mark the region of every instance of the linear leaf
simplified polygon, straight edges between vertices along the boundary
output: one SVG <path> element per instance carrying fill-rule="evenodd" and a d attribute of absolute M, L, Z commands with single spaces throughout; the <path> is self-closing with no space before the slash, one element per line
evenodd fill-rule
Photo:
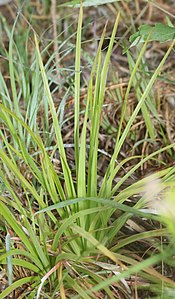
<path fill-rule="evenodd" d="M 87 7 L 99 5 L 105 5 L 103 4 L 113 3 L 121 0 L 86 0 L 82 1 L 82 3 L 83 7 Z M 74 1 L 67 2 L 59 6 L 77 7 L 80 7 L 80 0 L 72 0 Z"/>

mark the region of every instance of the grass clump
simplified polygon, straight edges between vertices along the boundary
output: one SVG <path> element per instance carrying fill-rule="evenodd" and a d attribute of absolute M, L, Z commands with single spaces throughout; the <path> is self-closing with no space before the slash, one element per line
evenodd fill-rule
<path fill-rule="evenodd" d="M 172 148 L 175 144 L 168 145 L 144 157 L 140 156 L 127 157 L 118 163 L 119 153 L 138 114 L 141 109 L 150 137 L 154 139 L 154 131 L 146 104 L 147 99 L 155 81 L 174 46 L 174 40 L 149 80 L 140 87 L 135 86 L 139 76 L 139 67 L 143 62 L 144 55 L 151 33 L 147 36 L 135 63 L 128 49 L 128 60 L 131 72 L 124 98 L 114 149 L 100 186 L 98 179 L 99 137 L 108 71 L 120 15 L 116 19 L 106 54 L 102 59 L 102 48 L 105 36 L 106 26 L 101 36 L 87 86 L 87 93 L 83 115 L 83 123 L 80 119 L 81 105 L 80 99 L 81 65 L 81 39 L 83 12 L 81 5 L 79 14 L 76 44 L 74 92 L 74 123 L 73 144 L 75 165 L 71 169 L 65 146 L 64 139 L 56 108 L 49 84 L 47 69 L 43 64 L 42 56 L 46 49 L 40 52 L 38 38 L 34 33 L 35 50 L 34 61 L 29 68 L 31 75 L 31 83 L 24 70 L 22 61 L 20 61 L 21 74 L 13 61 L 14 47 L 19 58 L 20 56 L 14 40 L 15 23 L 11 34 L 8 55 L 11 93 L 1 73 L 0 78 L 2 103 L 0 103 L 1 131 L 1 146 L 0 150 L 1 166 L 0 172 L 1 184 L 0 206 L 1 222 L 1 237 L 6 236 L 6 240 L 2 244 L 0 260 L 2 269 L 6 270 L 9 285 L 0 293 L 0 299 L 10 296 L 25 298 L 116 298 L 132 298 L 140 288 L 141 292 L 147 290 L 164 297 L 174 292 L 174 281 L 160 273 L 159 268 L 161 263 L 169 264 L 169 259 L 174 255 L 174 232 L 172 228 L 173 221 L 169 212 L 160 217 L 159 205 L 155 207 L 152 203 L 157 196 L 172 198 L 174 193 L 174 167 L 172 166 L 126 186 L 124 184 L 145 162 Z M 136 89 L 138 102 L 123 130 L 129 94 L 132 86 Z M 119 172 L 130 160 L 139 161 L 116 183 L 115 179 Z M 145 258 L 136 252 L 135 246 L 140 246 L 146 239 Z M 49 133 L 48 113 L 51 117 L 52 138 L 45 140 L 44 128 Z M 38 124 L 38 116 L 42 104 L 44 108 L 45 123 Z M 55 170 L 54 159 L 57 150 L 59 154 L 60 171 Z M 162 246 L 162 238 L 168 235 L 172 241 Z M 138 229 L 135 221 L 138 217 L 141 222 Z M 148 222 L 148 231 L 144 231 L 143 225 Z M 150 229 L 151 223 L 155 223 L 155 229 Z M 156 191 L 150 193 L 150 186 Z M 154 246 L 154 253 L 149 249 Z M 132 233 L 136 225 L 136 233 Z"/>

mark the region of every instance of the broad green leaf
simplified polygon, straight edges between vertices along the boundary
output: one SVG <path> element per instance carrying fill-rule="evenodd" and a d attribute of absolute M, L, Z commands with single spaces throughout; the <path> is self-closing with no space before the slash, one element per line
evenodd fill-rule
<path fill-rule="evenodd" d="M 132 35 L 131 36 L 129 40 L 130 40 L 131 44 L 129 48 L 130 48 L 138 44 L 145 42 L 148 37 L 148 36 L 151 32 L 150 38 L 149 36 L 149 41 L 155 41 L 164 42 L 172 40 L 175 38 L 175 27 L 170 26 L 160 23 L 158 23 L 154 25 L 156 26 L 152 26 L 145 24 L 140 26 L 138 32 L 137 32 Z"/>
<path fill-rule="evenodd" d="M 157 23 L 152 29 L 151 27 L 152 33 L 150 39 L 157 41 L 164 42 L 169 40 L 173 40 L 175 36 L 175 27 L 171 27 L 167 25 L 159 23 Z M 144 28 L 144 26 L 141 26 L 140 30 L 140 34 L 144 36 L 146 39 L 149 34 L 150 32 L 150 29 L 148 28 Z"/>
<path fill-rule="evenodd" d="M 105 4 L 112 3 L 120 1 L 121 0 L 84 0 L 83 2 L 82 0 L 82 5 L 83 7 L 87 7 L 99 5 L 103 5 Z M 65 3 L 59 6 L 77 7 L 80 7 L 80 0 L 72 0 L 74 1 L 70 1 Z"/>

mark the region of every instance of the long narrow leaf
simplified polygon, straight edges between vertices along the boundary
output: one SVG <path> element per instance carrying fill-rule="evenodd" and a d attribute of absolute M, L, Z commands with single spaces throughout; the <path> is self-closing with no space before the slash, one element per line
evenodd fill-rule
<path fill-rule="evenodd" d="M 78 177 L 79 159 L 79 123 L 80 97 L 80 68 L 81 48 L 81 34 L 82 28 L 83 12 L 82 5 L 80 5 L 80 7 L 78 23 L 77 37 L 76 44 L 76 49 L 75 68 L 75 97 L 74 101 L 75 101 L 74 107 L 75 105 L 74 112 L 74 138 L 75 152 L 76 172 L 76 173 Z"/>
<path fill-rule="evenodd" d="M 109 184 L 110 186 L 112 185 L 113 173 L 114 168 L 115 164 L 115 159 L 116 161 L 119 152 L 127 135 L 134 120 L 143 104 L 151 89 L 161 69 L 170 53 L 174 46 L 175 42 L 175 39 L 168 49 L 162 60 L 154 73 L 147 86 L 142 96 L 133 113 L 129 120 L 125 129 L 121 136 L 121 137 L 116 144 L 114 151 L 114 153 L 109 165 L 107 173 L 108 172 L 109 173 L 110 171 L 109 179 L 106 183 L 106 175 L 105 177 L 101 188 L 100 195 L 101 197 L 104 191 L 106 196 L 106 193 L 104 189 L 105 186 Z M 133 70 L 136 71 L 136 70 L 137 69 Z"/>
<path fill-rule="evenodd" d="M 8 295 L 14 291 L 14 290 L 19 288 L 23 285 L 28 284 L 26 283 L 31 283 L 38 280 L 38 277 L 36 276 L 37 277 L 33 276 L 29 276 L 31 277 L 26 277 L 16 281 L 10 286 L 8 287 L 3 291 L 2 292 L 0 295 L 0 299 L 8 298 Z"/>
<path fill-rule="evenodd" d="M 53 123 L 55 131 L 57 143 L 60 154 L 61 162 L 62 164 L 65 181 L 67 191 L 68 195 L 69 198 L 74 197 L 75 197 L 75 191 L 70 169 L 67 162 L 64 146 L 62 138 L 61 131 L 56 111 L 54 105 L 53 101 L 49 87 L 48 80 L 45 71 L 41 56 L 37 39 L 35 34 L 35 37 L 34 35 L 35 40 L 36 48 L 38 56 L 39 64 L 41 70 L 41 74 L 43 79 L 44 86 L 46 94 L 49 104 L 50 107 L 53 120 Z"/>

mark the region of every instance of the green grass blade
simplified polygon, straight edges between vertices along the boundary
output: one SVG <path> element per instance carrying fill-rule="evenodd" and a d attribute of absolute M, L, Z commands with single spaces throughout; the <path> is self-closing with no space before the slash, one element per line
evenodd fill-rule
<path fill-rule="evenodd" d="M 8 282 L 10 286 L 12 283 L 12 274 L 13 270 L 12 263 L 12 256 L 7 256 L 7 261 L 8 277 Z M 11 248 L 11 240 L 10 235 L 11 234 L 7 233 L 5 241 L 6 245 L 6 251 L 9 252 Z"/>
<path fill-rule="evenodd" d="M 156 276 L 154 277 L 156 281 L 161 281 L 161 280 L 169 284 L 170 286 L 175 287 L 175 285 L 174 281 L 173 281 L 168 278 L 167 278 L 151 268 L 148 268 L 155 264 L 160 262 L 161 261 L 163 257 L 162 254 L 158 254 L 158 255 L 151 257 L 143 261 L 137 263 L 137 262 L 127 270 L 122 272 L 116 276 L 114 276 L 110 278 L 108 278 L 104 281 L 94 287 L 90 290 L 89 289 L 88 294 L 92 294 L 94 291 L 98 291 L 104 288 L 104 287 L 112 285 L 114 282 L 118 282 L 119 281 L 123 278 L 127 278 L 136 273 L 140 273 L 141 271 L 150 272 L 152 276 L 152 280 L 154 275 Z M 172 252 L 170 253 L 169 251 L 169 256 L 171 256 Z"/>
<path fill-rule="evenodd" d="M 35 265 L 35 270 L 36 272 L 40 272 L 42 274 L 44 273 L 43 268 L 43 266 L 40 260 L 35 258 L 37 257 L 36 256 L 31 254 L 30 252 L 20 249 L 11 249 L 11 250 L 3 254 L 1 254 L 0 258 L 0 262 L 4 264 L 5 264 L 6 259 L 10 256 L 23 256 L 30 260 L 33 266 Z"/>
<path fill-rule="evenodd" d="M 143 55 L 146 49 L 146 46 L 148 42 L 148 38 L 147 40 L 142 48 L 138 57 L 134 68 L 129 80 L 127 88 L 125 95 L 124 102 L 122 108 L 121 116 L 118 130 L 117 135 L 116 142 L 114 150 L 114 152 L 111 159 L 101 186 L 99 194 L 107 197 L 110 197 L 111 193 L 112 180 L 107 180 L 111 172 L 112 174 L 115 164 L 115 160 L 116 162 L 119 151 L 120 150 L 118 146 L 122 128 L 124 118 L 126 110 L 128 97 L 133 81 L 136 72 Z M 123 132 L 122 135 L 123 137 Z"/>
<path fill-rule="evenodd" d="M 23 186 L 29 190 L 30 192 L 41 206 L 45 206 L 45 205 L 42 198 L 39 196 L 34 186 L 31 185 L 24 177 L 18 169 L 11 161 L 5 153 L 1 150 L 0 151 L 0 157 L 9 168 L 18 178 Z"/>
<path fill-rule="evenodd" d="M 105 5 L 103 4 L 113 3 L 121 0 L 86 0 L 82 1 L 82 3 L 83 7 L 87 7 L 99 5 Z M 61 6 L 65 7 L 63 6 L 74 7 L 80 7 L 80 1 L 78 0 L 72 0 L 74 1 L 67 2 L 61 5 Z"/>
<path fill-rule="evenodd" d="M 19 267 L 25 268 L 35 273 L 39 274 L 40 270 L 32 263 L 24 260 L 25 259 L 13 258 L 12 260 L 12 264 L 16 266 L 21 266 Z"/>
<path fill-rule="evenodd" d="M 146 103 L 143 103 L 141 107 L 141 110 L 145 121 L 146 127 L 148 131 L 149 135 L 152 140 L 154 140 L 155 136 L 154 129 L 149 113 L 149 112 L 147 108 Z M 133 79 L 133 85 L 136 92 L 136 94 L 139 101 L 142 96 L 142 93 L 140 87 L 138 86 L 138 82 L 139 78 L 137 72 L 136 75 Z M 130 67 L 130 68 L 131 73 L 134 68 L 134 60 L 133 60 L 131 55 L 129 51 L 127 51 L 128 62 Z M 143 77 L 142 80 L 143 81 L 144 81 Z"/>
<path fill-rule="evenodd" d="M 175 143 L 174 143 L 172 144 L 171 144 L 154 152 L 155 153 L 152 153 L 144 158 L 139 162 L 126 174 L 121 178 L 120 182 L 118 182 L 115 186 L 112 191 L 112 195 L 116 194 L 115 193 L 118 189 L 126 180 L 128 178 L 142 165 L 147 161 L 154 157 L 155 156 L 165 151 L 167 151 L 175 146 Z M 114 174 L 115 176 L 115 172 L 114 170 Z"/>
<path fill-rule="evenodd" d="M 97 214 L 104 211 L 105 210 L 109 208 L 107 207 L 97 207 L 95 208 L 85 209 L 81 211 L 76 213 L 63 221 L 61 225 L 58 229 L 55 235 L 52 247 L 52 251 L 53 249 L 54 251 L 58 248 L 58 244 L 61 237 L 64 232 L 70 227 L 71 229 L 71 225 L 75 222 L 74 221 L 78 219 L 78 218 L 85 217 L 88 215 L 97 213 Z"/>
<path fill-rule="evenodd" d="M 86 292 L 87 288 L 85 291 L 85 287 L 83 288 L 76 282 L 75 284 L 75 279 L 74 279 L 69 275 L 67 275 L 66 278 L 67 283 L 69 284 L 72 289 L 76 291 L 79 295 L 80 296 L 82 296 L 79 298 L 87 299 L 91 299 L 91 298 Z"/>
<path fill-rule="evenodd" d="M 115 37 L 119 21 L 120 16 L 120 12 L 117 17 L 115 22 L 110 40 L 109 46 L 106 55 L 103 66 L 101 71 L 99 64 L 101 59 L 100 55 L 99 54 L 98 61 L 98 69 L 96 86 L 94 98 L 95 105 L 94 103 L 93 117 L 93 121 L 91 125 L 92 132 L 92 136 L 90 142 L 90 158 L 91 176 L 91 186 L 93 194 L 88 194 L 91 196 L 96 196 L 96 188 L 95 190 L 93 189 L 97 187 L 96 177 L 97 163 L 98 141 L 100 122 L 101 113 L 104 100 L 105 89 L 110 59 L 111 54 L 115 39 Z M 97 89 L 98 91 L 98 96 L 97 93 Z"/>
<path fill-rule="evenodd" d="M 9 63 L 10 79 L 12 94 L 13 96 L 14 110 L 17 116 L 18 116 L 21 118 L 22 116 L 20 112 L 19 105 L 19 97 L 18 99 L 16 84 L 15 79 L 15 75 L 13 59 L 13 49 L 14 39 L 13 41 L 15 27 L 18 20 L 19 15 L 18 15 L 15 21 L 10 35 L 9 52 Z M 23 140 L 23 133 L 22 128 L 20 124 L 21 123 L 17 123 L 17 127 L 19 131 L 20 138 Z"/>
<path fill-rule="evenodd" d="M 22 240 L 26 247 L 31 253 L 31 254 L 37 258 L 37 256 L 35 250 L 28 237 L 23 231 L 22 229 L 19 225 L 16 220 L 13 216 L 9 209 L 8 209 L 2 201 L 0 201 L 0 212 L 3 216 L 7 222 L 13 229 L 19 237 Z M 2 200 L 1 198 L 0 196 L 0 200 Z"/>
<path fill-rule="evenodd" d="M 54 105 L 53 101 L 49 87 L 47 78 L 42 60 L 37 39 L 35 34 L 35 41 L 39 64 L 43 81 L 46 94 L 49 104 L 51 111 L 56 137 L 58 147 L 63 170 L 64 176 L 67 192 L 69 198 L 74 197 L 75 197 L 75 191 L 70 169 L 67 162 L 64 146 L 62 138 L 61 131 L 56 111 Z"/>
<path fill-rule="evenodd" d="M 116 252 L 121 248 L 122 248 L 127 245 L 138 241 L 142 241 L 143 239 L 147 239 L 160 236 L 166 236 L 167 234 L 167 229 L 154 229 L 156 230 L 144 232 L 138 233 L 129 237 L 127 237 L 119 242 L 119 243 L 111 248 L 112 251 Z"/>
<path fill-rule="evenodd" d="M 32 276 L 28 276 L 30 277 L 26 277 L 16 281 L 10 286 L 5 289 L 0 295 L 0 299 L 8 298 L 8 295 L 10 295 L 10 293 L 28 283 L 28 284 L 32 284 L 31 283 L 38 280 L 38 277 Z"/>
<path fill-rule="evenodd" d="M 155 71 L 148 84 L 140 100 L 135 109 L 126 126 L 126 127 L 119 140 L 117 139 L 117 140 L 114 152 L 108 168 L 107 174 L 104 179 L 103 182 L 100 192 L 100 196 L 110 196 L 111 192 L 111 188 L 113 177 L 113 173 L 115 165 L 115 161 L 121 148 L 134 120 L 143 104 L 151 89 L 161 69 L 170 53 L 174 46 L 175 42 L 174 40 L 173 42 L 167 51 L 159 65 Z M 106 186 L 110 186 L 109 193 L 110 194 L 106 194 L 106 192 L 104 188 Z M 135 69 L 134 67 L 133 73 L 135 73 L 138 65 L 136 61 Z M 107 175 L 108 175 L 109 175 L 109 179 L 106 183 L 107 177 Z M 139 57 L 141 58 L 143 54 Z M 102 193 L 105 192 L 105 195 Z M 142 50 L 144 50 L 143 47 Z M 133 77 L 132 80 L 133 82 Z"/>
<path fill-rule="evenodd" d="M 99 243 L 99 241 L 93 237 L 90 233 L 84 230 L 80 227 L 74 224 L 73 226 L 72 224 L 72 230 L 79 234 L 86 239 L 104 255 L 109 258 L 116 263 L 120 265 L 121 265 L 120 261 L 116 258 L 115 254 L 114 254 L 109 250 L 103 244 Z"/>
<path fill-rule="evenodd" d="M 101 37 L 97 51 L 92 68 L 90 79 L 88 87 L 88 97 L 90 109 L 90 124 L 92 129 L 90 131 L 90 148 L 89 152 L 88 171 L 88 181 L 87 192 L 88 196 L 96 196 L 97 194 L 97 166 L 96 168 L 97 160 L 97 154 L 96 150 L 98 146 L 98 145 L 95 144 L 95 137 L 98 133 L 95 128 L 96 114 L 97 104 L 100 85 L 101 65 L 101 51 L 105 36 L 106 29 L 106 25 L 101 36 Z M 93 92 L 93 81 L 95 78 L 95 86 L 94 95 Z"/>
<path fill-rule="evenodd" d="M 80 5 L 80 8 L 78 22 L 78 28 L 77 33 L 76 48 L 75 67 L 75 97 L 74 102 L 75 100 L 74 107 L 75 105 L 74 112 L 74 138 L 75 152 L 76 172 L 76 173 L 78 177 L 79 159 L 79 125 L 80 101 L 80 68 L 81 48 L 81 34 L 82 28 L 83 12 L 82 5 Z"/>

